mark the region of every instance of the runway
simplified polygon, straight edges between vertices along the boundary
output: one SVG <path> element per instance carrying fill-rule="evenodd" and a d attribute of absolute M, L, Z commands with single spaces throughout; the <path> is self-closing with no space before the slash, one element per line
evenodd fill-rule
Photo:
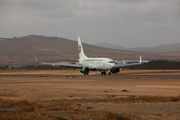
<path fill-rule="evenodd" d="M 136 79 L 140 78 L 153 79 L 180 79 L 180 75 L 49 75 L 41 74 L 43 75 L 39 74 L 0 74 L 0 76 L 15 77 L 86 77 L 101 78 L 138 78 Z"/>

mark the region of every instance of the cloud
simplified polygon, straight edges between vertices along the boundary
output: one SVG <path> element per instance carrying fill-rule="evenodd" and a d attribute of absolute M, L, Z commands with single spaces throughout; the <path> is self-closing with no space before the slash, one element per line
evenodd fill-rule
<path fill-rule="evenodd" d="M 180 31 L 180 4 L 179 0 L 110 0 L 74 0 L 72 1 L 66 0 L 2 0 L 0 2 L 0 36 L 4 37 L 8 37 L 28 35 L 33 33 L 53 36 L 64 37 L 71 39 L 76 39 L 76 36 L 80 35 L 83 39 L 81 41 L 93 44 L 100 42 L 110 42 L 121 45 L 126 47 L 143 46 L 153 46 L 158 44 L 165 43 L 178 42 L 180 36 L 177 31 Z M 172 37 L 174 40 L 169 41 Z"/>

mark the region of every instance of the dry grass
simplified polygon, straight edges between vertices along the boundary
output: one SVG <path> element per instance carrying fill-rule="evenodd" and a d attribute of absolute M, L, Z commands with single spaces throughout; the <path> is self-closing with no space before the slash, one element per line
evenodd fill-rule
<path fill-rule="evenodd" d="M 124 113 L 122 114 L 120 114 L 109 112 L 107 113 L 103 116 L 98 119 L 101 120 L 132 120 L 136 118 L 136 117 L 132 115 L 128 115 Z"/>
<path fill-rule="evenodd" d="M 146 95 L 142 96 L 137 96 L 137 97 L 134 95 L 124 98 L 125 97 L 121 98 L 115 98 L 114 99 L 115 95 L 109 95 L 107 97 L 109 98 L 105 99 L 94 99 L 91 101 L 112 101 L 110 102 L 114 101 L 116 102 L 120 101 L 119 102 L 123 101 L 127 101 L 130 102 L 128 101 L 139 102 L 176 102 L 180 101 L 180 95 L 178 96 L 172 96 L 168 97 L 164 96 L 149 96 L 151 95 L 147 96 Z M 125 92 L 127 92 L 126 90 Z M 124 93 L 124 90 L 123 91 Z"/>
<path fill-rule="evenodd" d="M 44 118 L 49 119 L 57 119 L 61 118 L 63 120 L 62 118 L 64 117 L 60 117 L 52 115 L 49 114 L 48 111 L 50 109 L 49 105 L 46 105 L 34 103 L 33 102 L 31 103 L 26 100 L 19 101 L 15 101 L 7 100 L 0 99 L 0 120 L 18 120 L 16 119 L 20 120 L 23 119 L 21 120 L 32 119 L 38 119 L 43 120 Z"/>
<path fill-rule="evenodd" d="M 134 116 L 123 114 L 118 114 L 109 112 L 104 115 L 105 116 L 100 116 L 96 114 L 88 114 L 82 110 L 86 110 L 85 111 L 93 109 L 92 107 L 85 107 L 80 104 L 64 103 L 60 102 L 48 103 L 50 104 L 44 103 L 45 104 L 29 102 L 27 100 L 17 101 L 6 100 L 0 99 L 0 120 L 25 120 L 32 119 L 45 120 L 43 119 L 49 120 L 53 119 L 54 120 L 67 120 L 68 118 L 78 120 L 85 118 L 87 118 L 99 120 L 131 120 Z M 57 114 L 52 113 L 55 111 L 62 112 L 62 111 L 67 113 L 67 116 L 65 115 L 60 116 Z"/>
<path fill-rule="evenodd" d="M 113 99 L 116 101 L 137 101 L 152 102 L 176 102 L 180 101 L 180 96 L 173 97 L 172 95 L 172 97 L 160 96 L 141 96 L 137 97 L 133 96 L 131 96 L 127 98 Z"/>
<path fill-rule="evenodd" d="M 71 103 L 66 103 L 56 102 L 54 103 L 50 103 L 48 104 L 44 107 L 47 111 L 54 110 L 57 108 L 60 108 L 66 111 L 71 110 L 69 109 L 73 109 L 72 108 L 71 104 L 72 105 Z"/>
<path fill-rule="evenodd" d="M 124 89 L 122 90 L 120 91 L 122 92 L 129 92 L 129 90 Z"/>
<path fill-rule="evenodd" d="M 38 119 L 42 120 L 44 119 L 49 120 L 53 119 L 54 120 L 65 120 L 69 118 L 78 120 L 83 118 L 83 119 L 87 118 L 91 119 L 104 120 L 130 120 L 136 118 L 137 118 L 137 116 L 124 114 L 120 114 L 109 112 L 102 116 L 89 112 L 88 114 L 88 111 L 92 111 L 94 108 L 90 106 L 84 106 L 81 104 L 76 104 L 65 102 L 50 102 L 40 103 L 30 102 L 27 100 L 18 101 L 6 100 L 0 98 L 0 120 L 19 120 L 24 119 L 22 120 L 31 119 Z M 90 100 L 93 101 L 109 101 L 113 102 L 124 101 L 132 101 L 139 102 L 137 101 L 154 102 L 176 102 L 180 101 L 180 96 L 173 97 L 155 96 L 141 96 L 137 97 L 135 96 L 131 96 L 127 98 L 107 99 L 102 99 Z"/>
<path fill-rule="evenodd" d="M 6 100 L 0 98 L 0 120 L 9 120 L 24 119 L 22 120 L 31 119 L 36 119 L 41 120 L 45 119 L 50 120 L 48 119 L 61 120 L 66 120 L 66 118 L 69 118 L 78 119 L 82 117 L 87 117 L 87 116 L 83 114 L 83 110 L 87 110 L 94 109 L 91 107 L 85 107 L 80 104 L 65 103 L 59 102 L 41 103 L 28 102 L 27 100 L 18 101 Z M 52 112 L 65 113 L 65 115 L 60 116 L 56 113 L 54 113 Z"/>

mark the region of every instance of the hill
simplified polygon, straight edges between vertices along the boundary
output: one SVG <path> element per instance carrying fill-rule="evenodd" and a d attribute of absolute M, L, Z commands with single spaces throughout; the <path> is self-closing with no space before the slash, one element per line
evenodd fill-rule
<path fill-rule="evenodd" d="M 129 50 L 141 52 L 143 51 L 144 52 L 150 52 L 154 53 L 167 52 L 180 51 L 180 43 L 175 43 L 177 44 L 164 44 L 153 47 L 144 47 L 130 48 Z"/>
<path fill-rule="evenodd" d="M 93 44 L 96 46 L 108 48 L 115 49 L 126 50 L 126 48 L 118 45 L 111 44 L 103 42 L 98 44 Z"/>
<path fill-rule="evenodd" d="M 102 42 L 104 43 L 95 44 L 95 46 L 97 46 L 101 47 L 114 49 L 127 50 L 135 51 L 140 52 L 146 52 L 157 53 L 172 52 L 180 51 L 180 43 L 172 44 L 166 44 L 158 45 L 154 47 L 139 47 L 131 48 L 127 48 L 117 45 L 106 43 Z"/>
<path fill-rule="evenodd" d="M 61 58 L 78 59 L 78 48 L 77 41 L 65 39 L 66 38 L 50 37 L 35 35 L 28 35 L 30 36 L 19 37 L 19 38 L 15 37 L 10 39 L 2 40 L 0 42 L 0 65 L 11 65 L 15 66 L 22 65 L 32 65 L 37 64 L 34 59 L 34 55 L 35 53 L 39 61 L 50 62 L 57 62 L 62 61 Z M 151 60 L 154 59 L 177 60 L 180 60 L 180 56 L 179 52 L 158 54 L 152 53 L 138 52 L 123 50 L 112 49 L 95 46 L 83 43 L 83 47 L 86 55 L 89 57 L 108 57 L 116 60 L 127 59 L 139 59 L 139 55 L 142 55 L 144 60 L 145 59 Z"/>

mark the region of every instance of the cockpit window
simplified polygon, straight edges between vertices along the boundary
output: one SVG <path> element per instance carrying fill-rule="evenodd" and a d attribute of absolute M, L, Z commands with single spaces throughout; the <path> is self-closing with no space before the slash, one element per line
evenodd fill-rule
<path fill-rule="evenodd" d="M 114 61 L 110 61 L 107 63 L 116 63 Z"/>

